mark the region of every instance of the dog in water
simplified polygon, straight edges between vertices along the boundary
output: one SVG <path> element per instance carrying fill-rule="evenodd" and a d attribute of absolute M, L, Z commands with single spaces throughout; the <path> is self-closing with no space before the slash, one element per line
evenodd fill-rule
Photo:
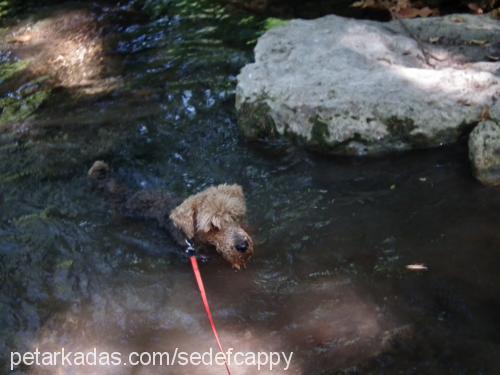
<path fill-rule="evenodd" d="M 108 165 L 102 161 L 96 161 L 88 172 L 88 176 L 94 187 L 110 195 L 114 202 L 126 216 L 156 220 L 161 228 L 166 229 L 180 246 L 186 246 L 186 238 L 197 246 L 207 246 L 214 247 L 218 253 L 236 269 L 244 268 L 254 252 L 253 242 L 250 236 L 242 227 L 246 212 L 245 198 L 241 186 L 224 184 L 210 187 L 196 194 L 189 197 L 182 202 L 169 192 L 160 190 L 146 190 L 132 191 L 114 178 Z"/>

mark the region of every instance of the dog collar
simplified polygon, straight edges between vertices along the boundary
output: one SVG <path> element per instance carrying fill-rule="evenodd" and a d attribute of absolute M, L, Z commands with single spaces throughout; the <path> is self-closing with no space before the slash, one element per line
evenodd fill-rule
<path fill-rule="evenodd" d="M 185 239 L 186 247 L 185 253 L 189 256 L 195 256 L 196 254 L 196 250 L 193 244 L 187 239 Z"/>

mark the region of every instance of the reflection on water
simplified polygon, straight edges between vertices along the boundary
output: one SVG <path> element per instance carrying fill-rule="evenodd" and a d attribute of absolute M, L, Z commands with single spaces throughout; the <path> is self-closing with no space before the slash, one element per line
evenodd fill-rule
<path fill-rule="evenodd" d="M 69 350 L 161 351 L 176 348 L 203 351 L 215 346 L 188 263 L 166 235 L 150 223 L 128 221 L 114 213 L 110 204 L 89 189 L 84 175 L 94 159 L 105 159 L 133 186 L 167 188 L 185 197 L 215 183 L 241 183 L 246 193 L 251 229 L 256 241 L 256 255 L 246 272 L 235 272 L 216 256 L 202 267 L 208 293 L 225 346 L 241 350 L 295 351 L 291 374 L 408 372 L 413 373 L 495 373 L 500 367 L 499 352 L 499 228 L 500 193 L 480 186 L 471 178 L 463 146 L 376 159 L 321 158 L 280 142 L 250 144 L 239 136 L 234 113 L 234 78 L 243 64 L 252 58 L 250 44 L 259 28 L 258 20 L 232 13 L 206 2 L 178 2 L 152 20 L 130 6 L 100 9 L 108 53 L 117 60 L 116 73 L 124 84 L 106 96 L 69 96 L 67 91 L 55 90 L 37 117 L 0 127 L 0 259 L 0 351 L 5 362 L 7 352 L 37 347 L 53 350 L 62 346 Z M 169 373 L 210 374 L 206 368 L 176 369 Z M 422 262 L 430 268 L 425 272 L 410 272 L 405 266 Z M 129 371 L 136 374 L 167 373 L 165 369 L 140 368 Z M 126 373 L 124 369 L 108 368 L 99 373 Z M 243 368 L 234 373 L 256 373 Z M 77 373 L 65 368 L 60 373 Z"/>

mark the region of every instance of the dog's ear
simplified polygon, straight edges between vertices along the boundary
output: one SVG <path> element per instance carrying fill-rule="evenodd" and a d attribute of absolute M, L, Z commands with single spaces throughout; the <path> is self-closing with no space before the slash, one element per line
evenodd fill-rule
<path fill-rule="evenodd" d="M 212 187 L 201 193 L 204 197 L 202 205 L 198 208 L 196 222 L 197 230 L 207 233 L 213 228 L 221 230 L 226 225 L 233 222 L 239 222 L 245 216 L 246 208 L 243 191 L 240 185 L 228 185 L 224 184 L 216 187 Z"/>
<path fill-rule="evenodd" d="M 223 229 L 224 226 L 232 222 L 239 222 L 246 215 L 246 208 L 244 196 L 241 186 L 237 185 L 229 185 L 223 184 L 216 187 L 211 187 L 187 199 L 171 212 L 170 217 L 174 224 L 184 232 L 188 238 L 193 238 L 197 230 L 206 233 L 213 229 Z"/>
<path fill-rule="evenodd" d="M 227 197 L 225 207 L 226 205 L 226 211 L 233 219 L 238 220 L 242 219 L 246 214 L 246 207 L 245 198 L 242 187 L 236 184 L 230 185 L 225 184 L 217 186 L 217 190 L 223 193 Z"/>
<path fill-rule="evenodd" d="M 194 214 L 195 216 L 194 204 L 195 202 L 193 198 L 188 198 L 171 212 L 169 218 L 171 219 L 175 226 L 182 230 L 186 236 L 190 239 L 194 238 L 195 230 L 195 221 Z"/>

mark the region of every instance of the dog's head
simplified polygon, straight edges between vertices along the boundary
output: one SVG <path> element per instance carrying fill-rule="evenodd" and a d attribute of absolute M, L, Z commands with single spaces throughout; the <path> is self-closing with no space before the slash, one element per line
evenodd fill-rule
<path fill-rule="evenodd" d="M 237 269 L 244 267 L 253 254 L 253 242 L 251 238 L 241 225 L 246 213 L 246 208 L 244 196 L 241 186 L 223 184 L 215 187 L 211 187 L 195 195 L 188 198 L 171 212 L 170 219 L 190 239 L 195 238 L 200 241 L 214 246 L 219 253 Z"/>

